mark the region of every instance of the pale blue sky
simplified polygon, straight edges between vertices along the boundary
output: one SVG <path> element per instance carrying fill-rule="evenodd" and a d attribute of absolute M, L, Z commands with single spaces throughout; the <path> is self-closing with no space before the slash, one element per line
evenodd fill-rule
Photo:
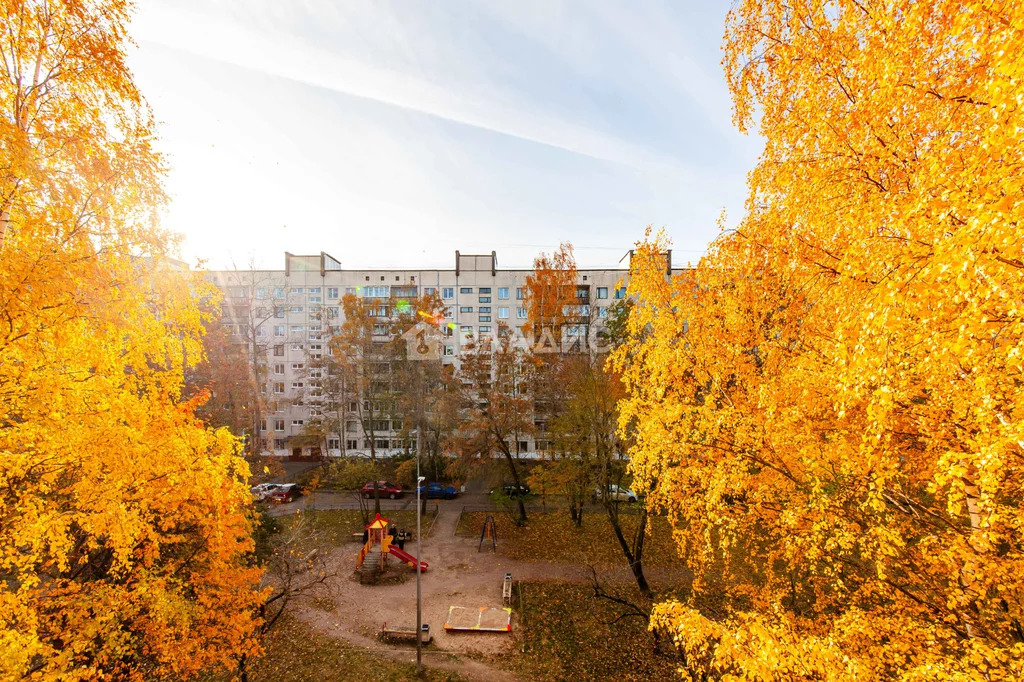
<path fill-rule="evenodd" d="M 254 261 L 266 267 L 283 267 L 283 253 L 331 253 L 347 267 L 453 266 L 453 252 L 498 252 L 500 266 L 528 266 L 536 253 L 572 240 L 581 266 L 614 265 L 649 224 L 665 227 L 675 243 L 676 261 L 696 260 L 718 232 L 716 220 L 723 207 L 734 225 L 742 211 L 745 177 L 760 151 L 760 140 L 736 133 L 719 59 L 726 2 L 497 1 L 493 2 L 344 2 L 337 0 L 143 0 L 132 29 L 138 44 L 130 63 L 161 124 L 162 146 L 172 167 L 167 186 L 173 200 L 165 224 L 185 234 L 184 258 L 205 258 L 213 268 Z"/>

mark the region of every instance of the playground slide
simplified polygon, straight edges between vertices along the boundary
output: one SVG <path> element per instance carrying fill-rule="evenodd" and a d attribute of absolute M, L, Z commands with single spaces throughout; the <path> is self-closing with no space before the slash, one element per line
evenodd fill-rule
<path fill-rule="evenodd" d="M 413 556 L 393 544 L 388 547 L 389 553 L 415 569 L 419 564 L 419 570 L 425 573 L 429 565 L 427 562 L 420 562 Z"/>

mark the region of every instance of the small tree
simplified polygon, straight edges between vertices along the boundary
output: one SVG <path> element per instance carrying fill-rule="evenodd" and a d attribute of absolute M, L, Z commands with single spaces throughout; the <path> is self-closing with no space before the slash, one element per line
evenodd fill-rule
<path fill-rule="evenodd" d="M 467 344 L 455 376 L 460 426 L 449 443 L 466 460 L 475 461 L 483 457 L 503 456 L 514 484 L 520 485 L 522 481 L 518 465 L 520 452 L 519 437 L 533 432 L 533 364 L 525 350 L 518 346 L 505 325 L 500 325 L 497 338 L 488 338 Z M 522 496 L 517 496 L 517 525 L 525 524 L 527 516 Z"/>
<path fill-rule="evenodd" d="M 371 460 L 374 466 L 374 511 L 380 513 L 377 459 L 377 436 L 379 422 L 386 421 L 390 423 L 394 409 L 394 397 L 392 389 L 393 363 L 401 348 L 400 341 L 392 338 L 393 325 L 388 321 L 389 300 L 346 294 L 342 301 L 346 319 L 330 341 L 331 352 L 337 362 L 337 371 L 345 391 L 355 404 L 357 417 L 368 440 Z"/>

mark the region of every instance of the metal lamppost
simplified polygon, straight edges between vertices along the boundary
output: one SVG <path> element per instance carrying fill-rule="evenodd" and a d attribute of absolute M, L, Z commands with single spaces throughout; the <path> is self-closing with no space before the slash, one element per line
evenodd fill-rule
<path fill-rule="evenodd" d="M 425 478 L 419 475 L 419 451 L 417 451 L 417 531 L 416 535 L 417 541 L 416 592 L 416 640 L 417 644 L 416 655 L 417 676 L 422 676 L 422 630 L 421 597 L 422 550 L 421 541 L 421 516 L 420 501 L 421 489 Z"/>

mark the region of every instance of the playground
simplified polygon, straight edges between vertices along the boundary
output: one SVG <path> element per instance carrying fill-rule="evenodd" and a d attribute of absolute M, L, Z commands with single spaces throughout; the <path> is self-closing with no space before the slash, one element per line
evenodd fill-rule
<path fill-rule="evenodd" d="M 366 534 L 329 548 L 329 564 L 339 568 L 328 584 L 328 596 L 297 607 L 294 618 L 317 635 L 329 637 L 395 664 L 405 665 L 415 660 L 416 591 L 415 569 L 421 569 L 422 623 L 429 626 L 430 643 L 424 647 L 424 664 L 433 674 L 454 675 L 459 679 L 513 680 L 526 679 L 559 679 L 578 656 L 586 656 L 587 665 L 601 665 L 600 670 L 578 679 L 598 679 L 621 666 L 623 679 L 639 679 L 674 668 L 672 660 L 652 661 L 646 624 L 634 618 L 608 625 L 615 619 L 614 605 L 592 599 L 590 569 L 581 552 L 576 561 L 527 560 L 501 518 L 487 524 L 487 515 L 465 518 L 456 504 L 443 505 L 422 542 L 422 556 L 417 556 L 415 536 L 398 546 L 398 530 L 385 510 L 364 528 Z M 630 590 L 629 573 L 622 565 L 602 568 L 602 579 Z M 561 528 L 561 514 L 538 514 L 531 522 L 536 529 L 550 524 Z M 563 536 L 562 544 L 573 544 Z"/>

